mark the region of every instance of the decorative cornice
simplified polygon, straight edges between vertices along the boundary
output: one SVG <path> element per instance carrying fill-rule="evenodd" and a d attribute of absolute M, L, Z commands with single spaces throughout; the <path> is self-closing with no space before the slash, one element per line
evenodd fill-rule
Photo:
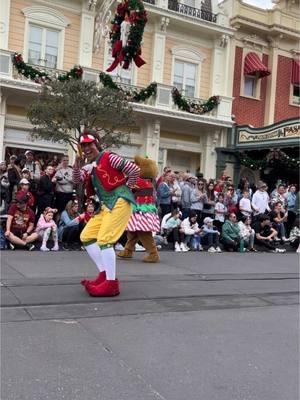
<path fill-rule="evenodd" d="M 47 7 L 39 5 L 38 5 L 27 7 L 22 10 L 22 11 L 26 18 L 28 18 L 36 20 L 39 22 L 43 21 L 44 22 L 50 23 L 55 25 L 63 27 L 67 27 L 71 23 L 70 20 L 57 10 Z"/>
<path fill-rule="evenodd" d="M 18 90 L 22 90 L 29 91 L 36 93 L 40 91 L 41 87 L 41 85 L 28 80 L 15 79 L 5 78 L 1 76 L 0 77 L 0 82 L 2 87 L 5 87 L 14 88 Z"/>
<path fill-rule="evenodd" d="M 269 45 L 269 43 L 261 38 L 255 34 L 251 34 L 253 35 L 248 35 L 241 38 L 244 44 L 255 49 L 258 49 L 263 50 L 264 46 L 266 49 Z"/>

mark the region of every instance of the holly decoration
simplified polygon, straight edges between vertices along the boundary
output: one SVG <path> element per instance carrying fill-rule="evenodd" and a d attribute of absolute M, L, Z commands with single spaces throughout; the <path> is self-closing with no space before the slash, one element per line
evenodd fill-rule
<path fill-rule="evenodd" d="M 245 166 L 253 170 L 262 170 L 268 167 L 271 167 L 278 164 L 292 169 L 295 168 L 299 168 L 300 164 L 299 158 L 294 158 L 287 155 L 286 153 L 279 149 L 271 149 L 269 153 L 267 154 L 265 158 L 261 159 L 254 159 L 247 155 L 246 153 L 242 152 L 239 155 L 240 163 Z"/>
<path fill-rule="evenodd" d="M 112 80 L 111 76 L 102 72 L 99 75 L 100 80 L 104 87 L 109 87 L 110 89 L 122 91 L 126 96 L 128 101 L 138 102 L 142 102 L 146 100 L 152 96 L 156 96 L 157 87 L 157 83 L 154 82 L 139 91 L 135 89 L 130 90 L 130 88 L 127 90 L 123 90 L 125 89 L 120 86 L 119 86 Z"/>
<path fill-rule="evenodd" d="M 110 38 L 112 50 L 112 55 L 115 59 L 106 72 L 112 72 L 120 63 L 123 69 L 128 69 L 132 61 L 139 67 L 140 67 L 146 63 L 141 57 L 141 45 L 145 26 L 147 22 L 147 15 L 142 0 L 124 0 L 122 3 L 118 4 L 112 23 L 110 34 Z M 127 43 L 124 45 L 121 40 L 121 25 L 123 21 L 128 19 L 130 26 Z"/>
<path fill-rule="evenodd" d="M 65 81 L 71 79 L 80 79 L 83 73 L 83 69 L 79 66 L 74 66 L 70 71 L 59 74 L 56 74 L 52 76 L 44 70 L 35 68 L 25 63 L 23 59 L 22 54 L 18 53 L 14 53 L 12 56 L 12 61 L 19 74 L 21 74 L 37 83 L 43 83 L 55 79 L 59 81 Z"/>
<path fill-rule="evenodd" d="M 205 103 L 194 101 L 186 100 L 175 86 L 172 90 L 172 97 L 175 105 L 177 105 L 179 109 L 190 113 L 197 114 L 203 114 L 208 112 L 214 109 L 219 103 L 219 97 L 217 96 L 213 96 L 208 99 Z"/>

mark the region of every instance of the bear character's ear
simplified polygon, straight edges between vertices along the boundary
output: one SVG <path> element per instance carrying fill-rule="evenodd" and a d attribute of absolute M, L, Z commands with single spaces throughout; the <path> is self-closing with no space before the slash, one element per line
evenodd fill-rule
<path fill-rule="evenodd" d="M 140 165 L 141 165 L 143 161 L 143 157 L 142 157 L 138 155 L 137 154 L 134 158 L 134 160 L 135 164 Z"/>

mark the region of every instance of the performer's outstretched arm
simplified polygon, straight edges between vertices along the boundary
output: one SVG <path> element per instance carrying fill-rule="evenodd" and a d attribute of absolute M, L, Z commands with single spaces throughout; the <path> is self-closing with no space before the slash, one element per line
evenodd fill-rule
<path fill-rule="evenodd" d="M 132 162 L 128 160 L 126 160 L 118 155 L 113 153 L 112 152 L 109 156 L 109 161 L 112 167 L 117 169 L 123 172 L 128 178 L 127 185 L 129 188 L 133 188 L 136 184 L 138 177 L 139 177 L 140 169 L 137 165 Z"/>

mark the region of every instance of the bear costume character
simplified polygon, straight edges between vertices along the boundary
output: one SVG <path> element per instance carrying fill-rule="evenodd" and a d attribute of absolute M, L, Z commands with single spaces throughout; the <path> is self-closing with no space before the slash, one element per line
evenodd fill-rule
<path fill-rule="evenodd" d="M 143 258 L 143 262 L 155 263 L 159 262 L 160 258 L 157 249 L 152 233 L 160 231 L 160 225 L 157 208 L 155 204 L 155 191 L 153 183 L 158 173 L 158 168 L 156 162 L 146 157 L 136 156 L 135 155 L 134 162 L 140 169 L 140 175 L 133 190 L 136 204 L 133 207 L 133 213 L 127 225 L 127 241 L 124 250 L 117 253 L 117 256 L 124 259 L 132 258 L 136 243 L 140 241 L 148 253 L 146 257 Z"/>

